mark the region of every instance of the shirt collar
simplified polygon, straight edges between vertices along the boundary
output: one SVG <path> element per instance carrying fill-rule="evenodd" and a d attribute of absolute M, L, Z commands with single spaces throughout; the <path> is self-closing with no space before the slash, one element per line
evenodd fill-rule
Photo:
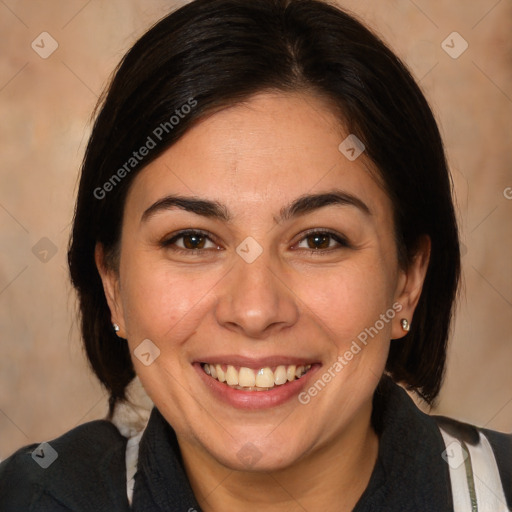
<path fill-rule="evenodd" d="M 379 450 L 377 462 L 368 485 L 353 512 L 359 512 L 415 510 L 442 512 L 453 512 L 450 481 L 448 466 L 441 456 L 445 446 L 435 420 L 418 409 L 405 390 L 396 384 L 389 377 L 384 377 L 375 392 L 372 422 L 379 436 Z"/>
<path fill-rule="evenodd" d="M 132 505 L 133 510 L 140 512 L 155 512 L 159 510 L 166 511 L 170 510 L 197 511 L 201 510 L 194 495 L 184 469 L 177 439 L 174 431 L 155 407 L 152 412 L 139 446 L 139 456 L 137 472 L 135 476 L 135 484 Z"/>
<path fill-rule="evenodd" d="M 388 377 L 384 377 L 375 392 L 372 421 L 379 438 L 379 448 L 378 459 L 366 490 L 355 507 L 354 512 L 361 512 L 413 510 L 445 512 L 453 510 L 448 467 L 441 455 L 444 449 L 444 444 L 434 419 L 420 411 L 405 391 Z M 133 510 L 140 511 L 170 510 L 200 510 L 183 467 L 180 451 L 175 433 L 155 407 L 140 443 L 138 469 L 135 479 Z"/>

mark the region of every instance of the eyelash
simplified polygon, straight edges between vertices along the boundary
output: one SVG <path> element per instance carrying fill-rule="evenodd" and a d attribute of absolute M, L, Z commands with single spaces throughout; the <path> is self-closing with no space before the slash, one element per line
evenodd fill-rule
<path fill-rule="evenodd" d="M 211 248 L 205 249 L 185 249 L 180 247 L 172 246 L 179 240 L 187 236 L 194 236 L 203 237 L 218 247 L 220 246 L 214 239 L 215 237 L 209 232 L 201 230 L 192 230 L 190 229 L 181 231 L 175 234 L 170 238 L 165 239 L 159 244 L 164 248 L 170 248 L 176 252 L 185 253 L 189 255 L 211 250 Z M 301 239 L 293 245 L 295 247 L 312 235 L 324 236 L 328 236 L 338 244 L 340 244 L 336 247 L 330 247 L 326 249 L 311 249 L 301 248 L 292 250 L 299 250 L 306 251 L 310 254 L 317 256 L 323 253 L 331 252 L 343 248 L 351 248 L 351 246 L 347 239 L 337 233 L 327 230 L 317 229 L 313 229 L 303 233 Z"/>
<path fill-rule="evenodd" d="M 347 239 L 341 235 L 335 232 L 325 229 L 311 229 L 302 234 L 300 240 L 293 246 L 296 246 L 309 237 L 313 235 L 328 236 L 339 245 L 335 247 L 330 247 L 326 249 L 307 249 L 303 248 L 294 250 L 304 250 L 313 255 L 317 256 L 337 250 L 344 248 L 351 248 L 351 246 Z"/>
<path fill-rule="evenodd" d="M 211 249 L 186 249 L 174 246 L 172 247 L 178 240 L 187 236 L 194 236 L 203 237 L 214 244 L 218 247 L 220 246 L 214 240 L 214 236 L 210 233 L 206 231 L 200 230 L 194 230 L 190 229 L 181 231 L 175 234 L 169 238 L 165 239 L 160 243 L 163 248 L 170 248 L 176 252 L 185 253 L 189 255 L 191 254 L 195 254 Z"/>

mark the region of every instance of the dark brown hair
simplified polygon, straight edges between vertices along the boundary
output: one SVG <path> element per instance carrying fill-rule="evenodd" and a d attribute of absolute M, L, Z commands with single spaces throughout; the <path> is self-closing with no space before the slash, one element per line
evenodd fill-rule
<path fill-rule="evenodd" d="M 428 270 L 411 329 L 405 338 L 392 344 L 387 364 L 387 372 L 431 403 L 439 393 L 445 366 L 447 340 L 460 272 L 458 232 L 451 194 L 451 183 L 440 134 L 426 99 L 404 65 L 382 41 L 355 19 L 338 8 L 317 0 L 195 0 L 162 19 L 137 41 L 120 63 L 101 103 L 84 158 L 68 256 L 71 278 L 79 297 L 82 333 L 86 352 L 94 371 L 111 395 L 111 406 L 124 396 L 125 387 L 135 375 L 127 344 L 116 337 L 93 254 L 97 242 L 102 244 L 113 265 L 120 236 L 125 197 L 135 174 L 178 140 L 195 122 L 214 110 L 241 102 L 264 90 L 309 91 L 327 98 L 344 117 L 339 122 L 365 144 L 367 157 L 374 163 L 393 203 L 397 244 L 404 266 L 414 254 L 420 235 L 429 235 L 432 245 Z M 145 145 L 151 135 L 156 145 L 145 157 L 131 161 L 134 152 Z M 183 105 L 194 106 L 183 113 Z M 159 138 L 153 132 L 160 126 Z"/>

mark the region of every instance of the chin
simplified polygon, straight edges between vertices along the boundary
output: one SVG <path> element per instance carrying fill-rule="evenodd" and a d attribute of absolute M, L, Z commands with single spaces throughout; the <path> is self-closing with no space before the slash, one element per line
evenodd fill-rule
<path fill-rule="evenodd" d="M 259 437 L 251 436 L 246 436 L 246 441 L 234 444 L 233 439 L 227 440 L 227 445 L 224 450 L 219 450 L 217 445 L 213 447 L 204 446 L 208 453 L 220 463 L 231 470 L 239 471 L 260 472 L 272 472 L 286 469 L 294 464 L 305 455 L 305 449 L 297 443 L 293 442 L 288 438 L 285 442 L 281 440 L 275 440 L 268 439 L 268 432 Z"/>

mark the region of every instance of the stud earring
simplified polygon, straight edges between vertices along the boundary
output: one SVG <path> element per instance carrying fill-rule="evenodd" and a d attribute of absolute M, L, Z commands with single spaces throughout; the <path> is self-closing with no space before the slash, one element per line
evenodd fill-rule
<path fill-rule="evenodd" d="M 401 326 L 404 331 L 409 332 L 410 330 L 410 325 L 407 319 L 403 318 L 405 319 L 401 319 Z"/>
<path fill-rule="evenodd" d="M 119 324 L 118 326 L 116 323 L 111 324 L 113 325 L 113 328 L 116 333 L 118 333 L 120 330 Z"/>

